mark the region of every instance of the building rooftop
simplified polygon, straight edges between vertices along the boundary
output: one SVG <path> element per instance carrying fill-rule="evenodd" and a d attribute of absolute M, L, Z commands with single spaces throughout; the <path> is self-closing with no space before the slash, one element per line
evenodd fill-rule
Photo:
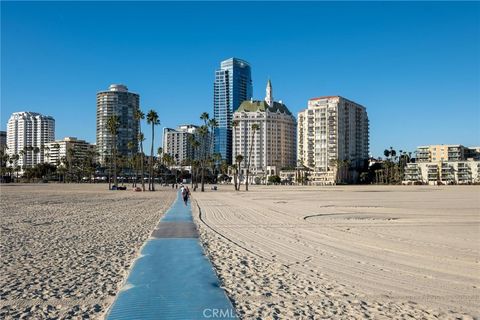
<path fill-rule="evenodd" d="M 273 102 L 273 104 L 271 107 L 264 101 L 255 101 L 251 100 L 253 101 L 246 101 L 242 102 L 242 103 L 236 111 L 237 112 L 264 112 L 268 109 L 270 112 L 274 112 L 274 113 L 278 112 L 283 113 L 288 115 L 292 115 L 291 113 L 285 104 L 277 102 Z"/>
<path fill-rule="evenodd" d="M 343 100 L 351 103 L 361 107 L 364 108 L 365 108 L 364 106 L 358 103 L 346 98 L 339 95 L 335 95 L 331 96 L 322 96 L 309 99 L 308 101 L 314 101 L 328 99 L 332 99 L 334 98 L 341 99 Z"/>
<path fill-rule="evenodd" d="M 463 145 L 457 144 L 434 144 L 430 145 L 419 146 L 416 148 L 422 148 L 439 147 L 463 147 Z"/>
<path fill-rule="evenodd" d="M 317 97 L 309 99 L 310 101 L 317 100 L 327 99 L 334 98 L 342 98 L 339 96 L 320 96 L 322 97 Z"/>

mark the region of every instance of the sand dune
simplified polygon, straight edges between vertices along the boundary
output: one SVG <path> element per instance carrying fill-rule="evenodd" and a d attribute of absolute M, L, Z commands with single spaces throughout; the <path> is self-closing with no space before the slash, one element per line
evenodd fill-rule
<path fill-rule="evenodd" d="M 253 187 L 250 192 L 234 192 L 232 186 L 221 186 L 219 191 L 193 194 L 201 210 L 201 220 L 197 209 L 196 216 L 205 246 L 226 289 L 240 313 L 245 319 L 264 318 L 290 319 L 345 318 L 460 318 L 467 319 L 480 316 L 480 187 L 444 187 L 358 186 L 317 188 L 313 187 Z"/>
<path fill-rule="evenodd" d="M 149 236 L 162 214 L 173 202 L 175 195 L 171 190 L 165 189 L 155 192 L 135 193 L 130 190 L 124 191 L 108 191 L 106 185 L 38 184 L 40 185 L 1 185 L 1 205 L 0 224 L 1 228 L 0 305 L 0 319 L 23 318 L 39 319 L 70 318 L 100 318 L 113 299 L 140 247 Z"/>

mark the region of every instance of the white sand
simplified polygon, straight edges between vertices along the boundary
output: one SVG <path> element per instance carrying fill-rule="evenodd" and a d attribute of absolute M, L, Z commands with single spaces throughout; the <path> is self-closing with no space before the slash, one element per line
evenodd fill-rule
<path fill-rule="evenodd" d="M 198 220 L 198 209 L 194 212 L 201 229 L 202 241 L 229 295 L 243 319 L 321 319 L 325 318 L 346 319 L 413 319 L 470 319 L 480 316 L 480 188 L 476 186 L 454 187 L 393 186 L 297 187 L 252 187 L 250 192 L 234 192 L 232 186 L 220 186 L 220 191 L 196 192 L 194 197 L 201 209 L 203 221 Z"/>
<path fill-rule="evenodd" d="M 163 213 L 173 202 L 175 195 L 170 188 L 160 188 L 158 192 L 108 191 L 106 185 L 37 184 L 39 185 L 2 185 L 0 223 L 1 228 L 0 303 L 0 319 L 23 318 L 40 319 L 53 318 L 101 318 L 116 294 L 141 246 L 148 237 Z"/>

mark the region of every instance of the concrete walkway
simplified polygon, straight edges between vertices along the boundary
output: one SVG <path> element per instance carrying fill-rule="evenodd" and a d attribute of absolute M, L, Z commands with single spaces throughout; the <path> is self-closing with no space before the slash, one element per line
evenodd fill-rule
<path fill-rule="evenodd" d="M 205 256 L 198 239 L 198 233 L 192 219 L 190 202 L 186 207 L 179 193 L 175 202 L 162 219 L 142 249 L 140 257 L 136 260 L 125 284 L 121 289 L 107 315 L 106 319 L 225 319 L 236 319 L 235 312 L 223 289 L 219 287 L 219 281 L 209 261 Z"/>

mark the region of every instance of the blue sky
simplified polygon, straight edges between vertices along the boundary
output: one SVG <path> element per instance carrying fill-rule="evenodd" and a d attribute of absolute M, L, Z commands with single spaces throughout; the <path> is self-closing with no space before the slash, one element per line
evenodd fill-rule
<path fill-rule="evenodd" d="M 199 123 L 199 116 L 204 110 L 212 114 L 214 72 L 221 60 L 234 56 L 247 60 L 251 63 L 255 98 L 264 98 L 267 78 L 272 78 L 274 98 L 284 102 L 295 114 L 306 106 L 309 98 L 325 95 L 340 95 L 366 106 L 370 120 L 370 153 L 380 156 L 387 147 L 413 151 L 419 145 L 444 143 L 449 144 L 480 145 L 480 3 L 438 2 L 315 2 L 293 3 L 252 2 L 246 3 L 224 2 L 191 3 L 181 2 L 1 2 L 1 129 L 5 130 L 9 115 L 16 111 L 35 111 L 54 116 L 56 120 L 56 137 L 75 136 L 95 143 L 95 94 L 113 83 L 125 83 L 131 91 L 140 93 L 142 110 L 157 109 L 163 126 L 173 127 L 183 123 Z M 161 130 L 157 130 L 156 145 L 161 142 Z"/>

